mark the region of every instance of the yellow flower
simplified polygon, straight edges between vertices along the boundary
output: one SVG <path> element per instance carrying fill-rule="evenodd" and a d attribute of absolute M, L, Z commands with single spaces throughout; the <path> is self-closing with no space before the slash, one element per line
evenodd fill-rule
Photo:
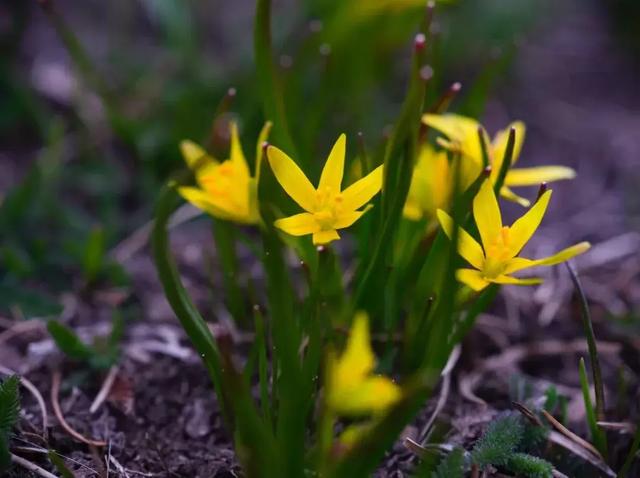
<path fill-rule="evenodd" d="M 406 218 L 417 221 L 424 218 L 429 219 L 435 217 L 437 209 L 448 209 L 453 186 L 452 171 L 445 151 L 437 151 L 429 145 L 425 144 L 421 150 L 415 166 L 409 191 L 404 208 L 403 213 Z"/>
<path fill-rule="evenodd" d="M 473 215 L 480 235 L 482 246 L 469 234 L 462 229 L 459 230 L 458 243 L 458 252 L 475 269 L 459 269 L 456 274 L 458 280 L 476 291 L 480 291 L 491 283 L 528 285 L 541 283 L 542 279 L 536 278 L 519 279 L 510 275 L 524 269 L 537 266 L 551 266 L 565 261 L 588 250 L 591 245 L 587 242 L 582 242 L 565 249 L 549 257 L 535 260 L 518 257 L 518 255 L 537 229 L 546 211 L 551 195 L 551 190 L 546 191 L 532 207 L 511 226 L 503 226 L 501 214 L 491 181 L 485 180 L 473 201 Z M 450 239 L 453 234 L 454 224 L 452 218 L 440 209 L 438 215 L 441 226 Z"/>
<path fill-rule="evenodd" d="M 267 152 L 267 158 L 276 178 L 289 196 L 307 212 L 302 213 L 275 221 L 275 226 L 292 235 L 297 236 L 313 234 L 313 244 L 325 244 L 340 238 L 336 230 L 349 227 L 369 209 L 358 210 L 380 191 L 383 178 L 383 166 L 379 167 L 366 176 L 345 189 L 341 190 L 344 167 L 346 144 L 346 137 L 343 133 L 335 143 L 323 169 L 317 190 L 293 160 L 278 148 L 269 145 Z"/>
<path fill-rule="evenodd" d="M 511 167 L 516 163 L 519 157 L 525 137 L 526 129 L 524 123 L 517 121 L 513 122 L 505 129 L 497 133 L 492 141 L 479 123 L 473 119 L 453 114 L 438 115 L 432 114 L 425 114 L 422 119 L 425 124 L 446 135 L 448 139 L 439 138 L 438 143 L 447 149 L 458 152 L 467 160 L 462 162 L 461 174 L 464 188 L 470 185 L 481 173 L 483 169 L 483 160 L 478 131 L 481 127 L 483 133 L 491 166 L 491 179 L 494 184 L 499 175 L 507 145 L 510 128 L 515 128 L 515 142 Z M 529 168 L 509 169 L 504 184 L 500 192 L 502 197 L 517 202 L 526 207 L 530 205 L 529 201 L 515 194 L 509 187 L 540 185 L 540 183 L 575 178 L 575 172 L 572 168 L 561 166 L 542 166 Z"/>
<path fill-rule="evenodd" d="M 364 312 L 356 313 L 345 350 L 338 359 L 330 352 L 327 370 L 326 399 L 327 409 L 336 415 L 345 416 L 357 416 L 382 413 L 400 399 L 401 395 L 400 388 L 390 379 L 386 377 L 372 374 L 376 364 L 376 360 L 370 345 L 368 318 Z"/>
<path fill-rule="evenodd" d="M 181 143 L 181 151 L 185 161 L 196 177 L 197 187 L 181 187 L 177 190 L 184 198 L 198 208 L 217 218 L 245 224 L 257 224 L 260 220 L 257 199 L 257 186 L 262 156 L 262 143 L 267 139 L 272 123 L 267 122 L 260 133 L 256 150 L 256 176 L 252 177 L 239 140 L 237 126 L 234 122 L 230 124 L 231 138 L 230 159 L 220 163 L 205 152 L 203 148 L 191 141 L 186 140 Z"/>

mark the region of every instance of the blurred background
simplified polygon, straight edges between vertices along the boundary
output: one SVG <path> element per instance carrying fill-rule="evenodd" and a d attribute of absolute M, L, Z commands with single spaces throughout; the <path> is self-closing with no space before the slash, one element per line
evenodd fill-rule
<path fill-rule="evenodd" d="M 186 138 L 202 143 L 218 158 L 227 155 L 227 119 L 238 120 L 244 148 L 251 163 L 257 134 L 266 119 L 263 107 L 264 78 L 256 72 L 253 49 L 254 1 L 209 0 L 1 0 L 0 5 L 0 328 L 0 364 L 35 374 L 34 382 L 48 388 L 47 353 L 54 347 L 42 325 L 17 330 L 14 325 L 24 319 L 56 317 L 92 338 L 109 329 L 114 308 L 129 320 L 123 368 L 137 381 L 140 427 L 105 416 L 91 422 L 114 432 L 114 449 L 146 469 L 157 469 L 156 443 L 183 431 L 174 425 L 177 416 L 191 441 L 182 436 L 175 458 L 182 476 L 193 476 L 202 459 L 234 462 L 230 444 L 200 439 L 208 433 L 211 393 L 196 356 L 180 342 L 184 337 L 160 290 L 145 241 L 159 188 L 174 173 L 185 167 L 177 145 Z M 435 102 L 454 81 L 463 85 L 449 110 L 480 118 L 491 134 L 519 118 L 529 127 L 519 165 L 559 164 L 573 167 L 578 173 L 576 180 L 554 184 L 554 198 L 543 226 L 530 245 L 528 257 L 543 256 L 584 239 L 593 242 L 593 250 L 576 260 L 598 327 L 624 334 L 638 350 L 640 339 L 640 3 L 636 0 L 450 0 L 437 2 L 431 32 L 428 62 L 433 70 L 428 99 Z M 274 62 L 282 79 L 288 121 L 297 160 L 316 178 L 332 143 L 341 131 L 349 134 L 348 157 L 352 161 L 358 153 L 356 134 L 361 131 L 369 153 L 378 155 L 404 96 L 414 36 L 424 18 L 425 0 L 273 0 Z M 577 315 L 568 313 L 573 288 L 564 269 L 548 269 L 545 284 L 536 288 L 504 287 L 496 307 L 499 317 L 484 313 L 471 340 L 482 339 L 492 347 L 539 338 L 572 339 L 581 335 Z M 171 235 L 191 295 L 224 318 L 220 297 L 212 298 L 210 281 L 213 247 L 209 227 L 197 222 L 179 228 Z M 547 378 L 578 386 L 573 364 L 563 378 L 554 365 Z M 189 391 L 189 404 L 161 397 L 167 388 Z M 280 124 L 276 126 L 271 142 L 291 150 Z M 71 446 L 66 452 L 87 463 L 91 460 Z M 507 205 L 507 215 L 520 215 L 520 206 Z M 148 353 L 164 353 L 167 357 L 151 360 Z M 639 366 L 635 351 L 629 368 Z M 258 273 L 250 266 L 245 273 L 253 278 Z M 123 443 L 141 444 L 131 452 Z M 522 195 L 535 198 L 536 187 Z"/>
<path fill-rule="evenodd" d="M 38 310 L 39 305 L 55 305 L 55 295 L 89 281 L 103 281 L 120 287 L 129 281 L 125 269 L 107 253 L 151 219 L 154 199 L 161 182 L 183 165 L 176 145 L 186 137 L 203 143 L 217 155 L 226 153 L 227 127 L 211 120 L 231 87 L 236 93 L 229 108 L 240 123 L 245 149 L 250 152 L 264 119 L 261 82 L 253 63 L 253 2 L 248 0 L 150 0 L 128 1 L 4 0 L 0 5 L 0 219 L 0 311 L 17 306 L 38 315 L 51 310 Z M 580 172 L 578 180 L 558 185 L 553 209 L 539 247 L 548 248 L 583 239 L 599 242 L 619 236 L 630 251 L 638 244 L 636 232 L 640 207 L 638 196 L 640 145 L 640 65 L 640 5 L 632 0 L 460 0 L 437 2 L 429 60 L 434 72 L 429 91 L 433 101 L 455 80 L 464 86 L 451 109 L 482 118 L 491 134 L 514 119 L 524 120 L 529 127 L 521 164 L 566 164 Z M 350 157 L 356 153 L 355 132 L 363 132 L 368 149 L 378 150 L 403 98 L 412 38 L 424 16 L 423 0 L 285 1 L 274 1 L 273 33 L 277 67 L 283 78 L 288 121 L 300 160 L 316 173 L 332 139 L 344 130 L 351 136 Z"/>

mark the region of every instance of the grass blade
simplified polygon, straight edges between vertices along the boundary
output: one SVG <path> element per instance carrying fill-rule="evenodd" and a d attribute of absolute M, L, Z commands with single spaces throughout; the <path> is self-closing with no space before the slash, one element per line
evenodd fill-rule
<path fill-rule="evenodd" d="M 589 390 L 589 383 L 584 358 L 581 358 L 579 364 L 579 375 L 585 408 L 587 421 L 593 442 L 603 456 L 603 457 L 607 457 L 607 446 L 606 437 L 602 429 L 598 426 Z"/>
<path fill-rule="evenodd" d="M 228 426 L 233 423 L 229 410 L 229 406 L 223 390 L 222 368 L 219 353 L 213 336 L 204 320 L 191 300 L 181 281 L 176 265 L 172 258 L 169 243 L 167 226 L 172 213 L 177 205 L 177 195 L 172 186 L 166 186 L 161 193 L 157 206 L 156 215 L 151 241 L 154 260 L 158 275 L 168 301 L 181 324 L 203 361 L 209 373 L 219 400 L 222 412 Z"/>
<path fill-rule="evenodd" d="M 603 386 L 602 376 L 598 353 L 596 340 L 587 299 L 578 277 L 572 266 L 567 261 L 566 266 L 574 286 L 578 294 L 580 302 L 583 327 L 587 342 L 592 370 L 595 392 L 595 408 L 597 421 L 604 421 L 605 417 L 604 384 Z"/>

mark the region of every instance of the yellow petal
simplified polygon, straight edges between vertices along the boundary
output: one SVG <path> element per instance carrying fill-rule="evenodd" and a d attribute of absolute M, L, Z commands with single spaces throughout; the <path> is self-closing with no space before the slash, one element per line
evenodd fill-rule
<path fill-rule="evenodd" d="M 403 216 L 408 219 L 412 221 L 418 221 L 422 219 L 423 215 L 422 209 L 417 201 L 413 199 L 408 197 L 403 209 Z"/>
<path fill-rule="evenodd" d="M 544 281 L 540 278 L 526 278 L 522 279 L 506 275 L 501 275 L 497 277 L 489 280 L 495 283 L 501 284 L 518 285 L 535 285 L 540 284 Z"/>
<path fill-rule="evenodd" d="M 335 227 L 336 229 L 340 229 L 349 227 L 359 219 L 362 215 L 368 211 L 372 207 L 368 207 L 363 210 L 359 211 L 352 211 L 344 212 L 339 215 L 336 220 Z"/>
<path fill-rule="evenodd" d="M 296 215 L 281 219 L 276 220 L 274 223 L 275 226 L 287 233 L 294 236 L 299 236 L 316 233 L 321 229 L 312 213 L 301 213 Z"/>
<path fill-rule="evenodd" d="M 424 114 L 421 121 L 428 126 L 446 135 L 450 140 L 458 142 L 463 142 L 474 135 L 479 142 L 478 133 L 479 123 L 474 119 L 454 114 L 436 115 L 438 114 Z"/>
<path fill-rule="evenodd" d="M 516 257 L 509 262 L 505 270 L 505 274 L 509 274 L 527 268 L 538 266 L 550 266 L 565 262 L 572 258 L 585 252 L 591 248 L 590 243 L 586 242 L 581 242 L 565 249 L 549 257 L 534 260 Z"/>
<path fill-rule="evenodd" d="M 518 195 L 509 188 L 507 186 L 503 186 L 500 192 L 500 196 L 508 200 L 516 203 L 524 207 L 529 207 L 531 203 L 528 199 Z"/>
<path fill-rule="evenodd" d="M 344 372 L 348 376 L 342 377 L 345 382 L 354 382 L 358 380 L 371 372 L 375 366 L 375 357 L 370 342 L 369 323 L 367 314 L 363 312 L 358 312 L 355 316 L 353 321 L 345 349 L 339 360 L 339 366 Z"/>
<path fill-rule="evenodd" d="M 388 378 L 381 376 L 375 376 L 365 379 L 358 383 L 353 384 L 338 391 L 332 395 L 328 405 L 333 411 L 339 415 L 346 416 L 361 416 L 367 414 L 378 414 L 385 411 L 401 398 L 401 392 L 399 387 Z"/>
<path fill-rule="evenodd" d="M 178 192 L 183 198 L 196 207 L 209 214 L 220 219 L 227 220 L 237 220 L 238 216 L 226 208 L 214 203 L 210 195 L 197 188 L 191 187 L 178 187 Z"/>
<path fill-rule="evenodd" d="M 287 194 L 305 210 L 311 212 L 315 211 L 316 203 L 316 191 L 302 171 L 292 159 L 281 150 L 270 145 L 267 149 L 267 158 L 276 178 Z"/>
<path fill-rule="evenodd" d="M 481 127 L 482 131 L 488 149 L 490 149 L 490 141 L 486 133 L 480 124 L 474 119 L 454 114 L 437 115 L 431 114 L 425 114 L 422 118 L 422 122 L 444 134 L 449 138 L 449 142 L 442 142 L 438 139 L 439 144 L 447 149 L 458 152 L 472 160 L 472 164 L 466 166 L 473 166 L 463 175 L 463 179 L 469 184 L 475 179 L 482 169 L 482 150 L 478 132 Z"/>
<path fill-rule="evenodd" d="M 348 450 L 350 449 L 368 435 L 370 434 L 374 424 L 368 421 L 367 422 L 351 424 L 345 428 L 343 432 L 339 435 L 338 440 L 342 448 Z"/>
<path fill-rule="evenodd" d="M 458 241 L 458 250 L 461 256 L 469 262 L 473 266 L 478 269 L 482 269 L 484 261 L 484 254 L 482 248 L 474 238 L 461 228 L 459 228 Z M 437 212 L 438 219 L 445 233 L 451 239 L 453 235 L 454 225 L 453 219 L 445 212 L 440 209 Z"/>
<path fill-rule="evenodd" d="M 181 153 L 189 168 L 195 170 L 207 163 L 212 162 L 217 163 L 217 161 L 210 156 L 203 148 L 194 142 L 189 140 L 183 140 L 180 144 Z"/>
<path fill-rule="evenodd" d="M 482 277 L 480 271 L 472 269 L 460 269 L 456 271 L 456 277 L 459 281 L 463 283 L 475 291 L 480 291 L 489 285 L 489 282 Z"/>
<path fill-rule="evenodd" d="M 358 209 L 369 201 L 373 196 L 379 192 L 382 187 L 383 177 L 383 166 L 381 165 L 375 169 L 365 177 L 357 181 L 345 189 L 342 193 L 342 207 L 346 210 L 354 210 Z"/>
<path fill-rule="evenodd" d="M 273 124 L 271 121 L 267 121 L 264 125 L 258 137 L 256 148 L 256 156 L 255 173 L 256 183 L 259 184 L 260 175 L 262 162 L 264 154 L 264 144 L 268 139 Z"/>
<path fill-rule="evenodd" d="M 243 152 L 238 133 L 238 128 L 236 122 L 231 122 L 230 125 L 231 137 L 231 141 L 230 160 L 234 165 L 237 169 L 238 173 L 243 176 L 250 176 L 250 174 L 247 162 Z"/>
<path fill-rule="evenodd" d="M 413 174 L 409 191 L 403 212 L 406 218 L 416 221 L 425 217 L 434 218 L 437 209 L 448 210 L 452 187 L 452 180 L 449 162 L 446 152 L 442 151 L 436 152 L 431 146 L 422 146 Z"/>
<path fill-rule="evenodd" d="M 522 249 L 532 236 L 539 226 L 548 206 L 552 191 L 548 189 L 540 198 L 528 211 L 511 226 L 509 234 L 509 242 L 508 246 L 513 258 L 522 250 Z"/>
<path fill-rule="evenodd" d="M 474 218 L 480 234 L 482 243 L 485 251 L 500 236 L 502 227 L 502 221 L 500 209 L 490 180 L 486 179 L 481 186 L 479 191 L 473 201 L 473 210 Z"/>
<path fill-rule="evenodd" d="M 323 245 L 331 242 L 340 238 L 339 234 L 334 230 L 323 230 L 325 231 L 320 231 L 313 233 L 313 245 Z"/>
<path fill-rule="evenodd" d="M 319 183 L 318 190 L 329 190 L 335 192 L 339 192 L 341 189 L 341 185 L 343 177 L 346 151 L 346 134 L 341 134 L 332 149 L 326 162 L 321 175 Z"/>
<path fill-rule="evenodd" d="M 187 165 L 195 174 L 197 182 L 201 183 L 202 178 L 206 177 L 214 173 L 219 163 L 214 159 L 201 147 L 195 143 L 189 140 L 183 140 L 180 144 L 181 153 Z"/>
<path fill-rule="evenodd" d="M 368 318 L 365 313 L 359 312 L 355 316 L 344 351 L 340 357 L 330 356 L 327 381 L 327 405 L 334 413 L 345 416 L 356 416 L 366 414 L 382 412 L 401 397 L 401 393 L 399 387 L 386 377 L 369 375 L 374 369 L 376 360 L 370 344 L 370 338 Z"/>
<path fill-rule="evenodd" d="M 520 121 L 515 121 L 509 125 L 506 129 L 500 131 L 496 134 L 492 143 L 493 156 L 492 173 L 498 175 L 504 158 L 508 141 L 510 129 L 515 128 L 515 141 L 511 165 L 515 164 L 520 155 L 524 141 L 526 132 L 526 127 L 524 123 Z"/>
<path fill-rule="evenodd" d="M 543 182 L 551 182 L 555 181 L 575 178 L 576 173 L 572 168 L 561 166 L 542 166 L 537 167 L 514 169 L 509 171 L 505 179 L 505 184 L 511 186 L 533 186 L 538 185 Z"/>

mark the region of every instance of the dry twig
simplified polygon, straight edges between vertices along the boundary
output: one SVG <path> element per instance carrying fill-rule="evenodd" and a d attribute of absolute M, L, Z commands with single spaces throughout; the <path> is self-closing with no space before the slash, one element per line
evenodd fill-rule
<path fill-rule="evenodd" d="M 541 412 L 550 424 L 559 432 L 594 455 L 596 457 L 602 461 L 604 461 L 603 457 L 597 449 L 590 443 L 574 433 L 563 425 L 557 420 L 548 412 L 542 408 Z"/>
<path fill-rule="evenodd" d="M 109 394 L 112 388 L 114 382 L 117 376 L 119 369 L 117 365 L 115 365 L 110 368 L 108 373 L 98 393 L 95 398 L 90 407 L 90 413 L 92 414 L 96 412 L 104 402 Z"/>
<path fill-rule="evenodd" d="M 30 462 L 30 461 L 16 455 L 11 454 L 11 458 L 13 462 L 34 473 L 44 478 L 57 478 L 55 475 L 42 468 L 34 463 Z"/>
<path fill-rule="evenodd" d="M 60 424 L 65 431 L 75 439 L 91 446 L 100 447 L 106 446 L 106 442 L 104 441 L 90 439 L 73 429 L 66 421 L 62 413 L 59 401 L 59 392 L 61 381 L 61 374 L 59 370 L 55 370 L 52 375 L 51 398 L 54 413 Z"/>

